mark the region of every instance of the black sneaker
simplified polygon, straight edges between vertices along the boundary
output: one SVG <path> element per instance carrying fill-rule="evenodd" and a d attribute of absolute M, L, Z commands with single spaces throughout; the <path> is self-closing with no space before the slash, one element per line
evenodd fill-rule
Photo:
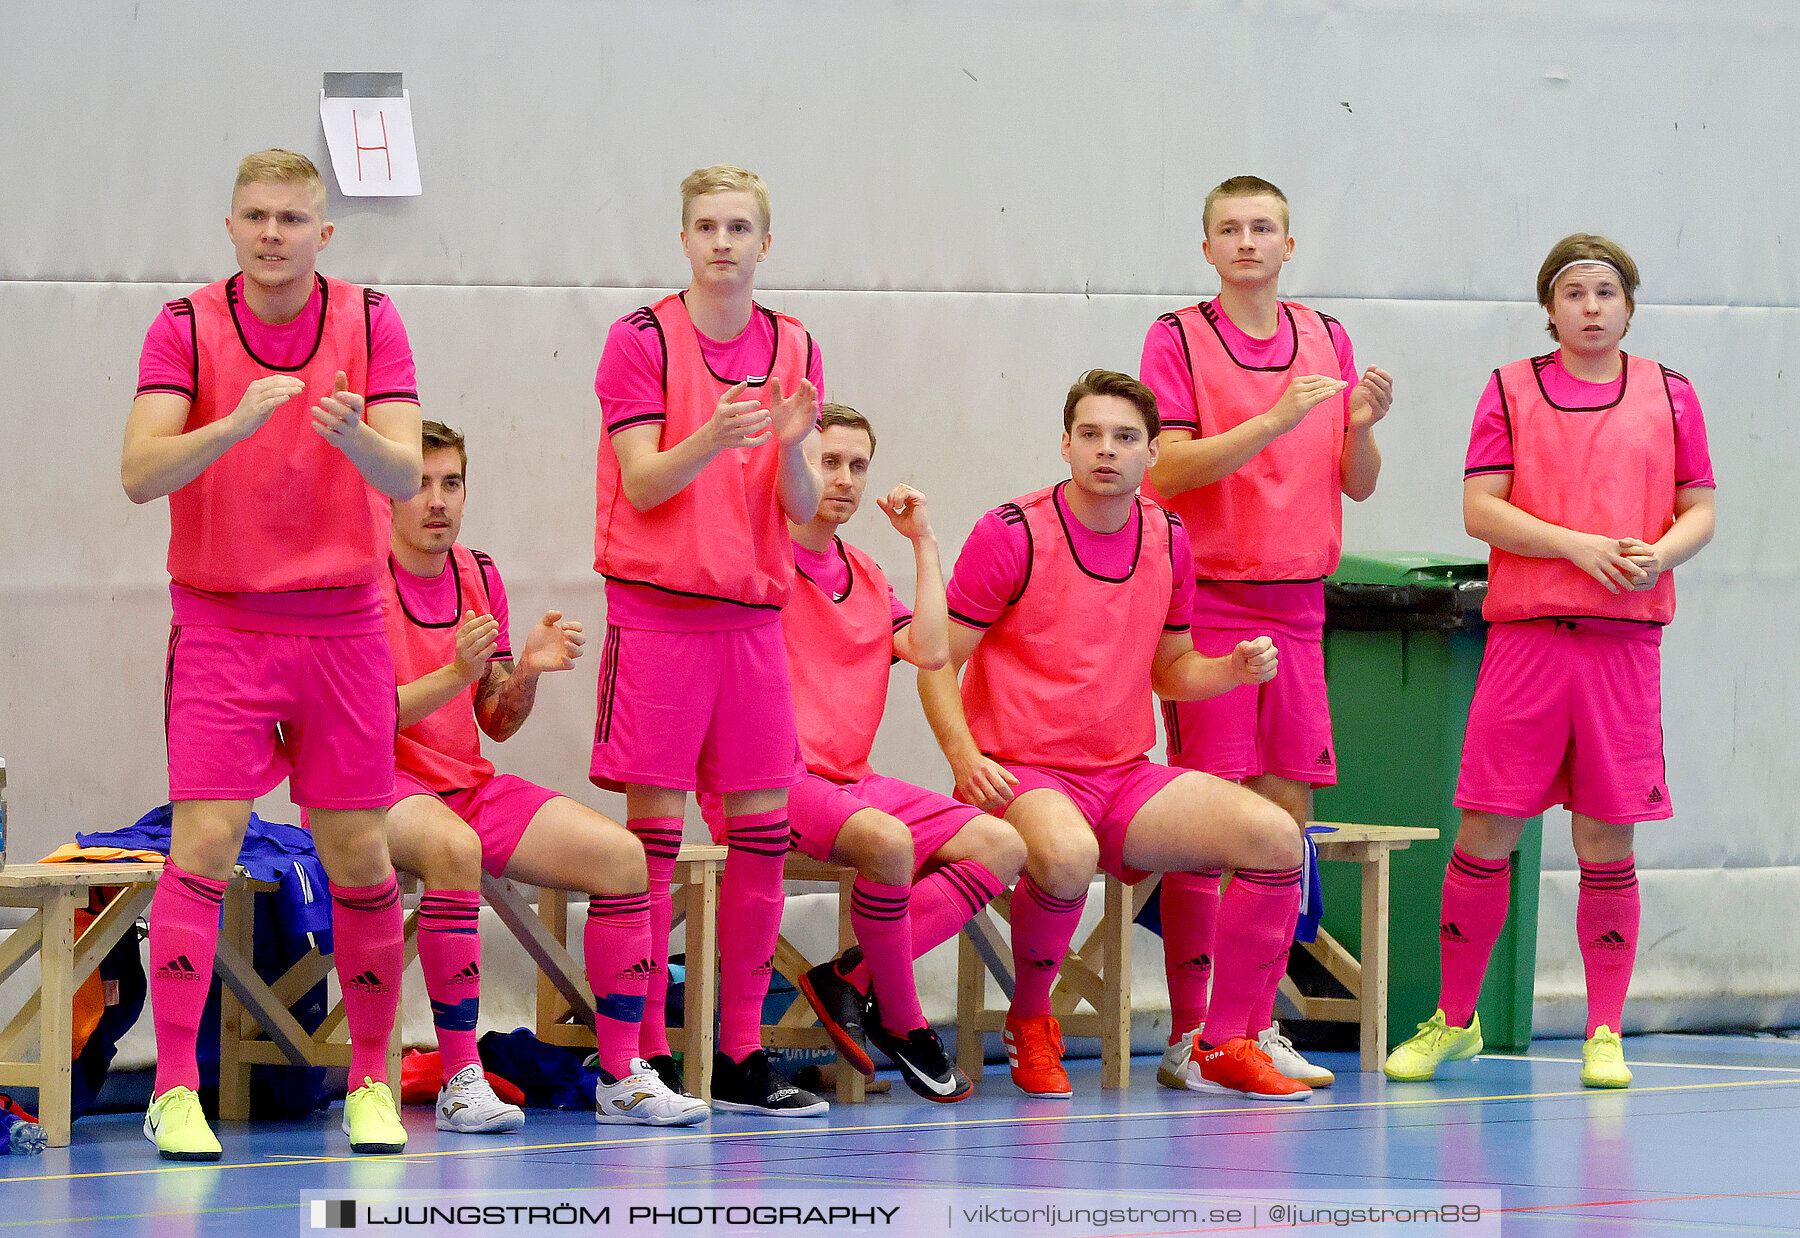
<path fill-rule="evenodd" d="M 812 968 L 800 977 L 798 987 L 809 1003 L 834 1045 L 849 1064 L 866 1077 L 874 1077 L 875 1066 L 868 1050 L 863 1021 L 868 998 L 843 976 L 843 969 L 852 969 L 861 959 L 861 947 L 851 947 L 841 958 Z"/>
<path fill-rule="evenodd" d="M 662 1083 L 672 1092 L 680 1096 L 692 1096 L 683 1085 L 683 1075 L 681 1065 L 671 1054 L 654 1055 L 646 1059 Z"/>
<path fill-rule="evenodd" d="M 756 1113 L 779 1117 L 808 1117 L 826 1114 L 829 1107 L 826 1101 L 814 1094 L 798 1088 L 771 1067 L 765 1050 L 757 1049 L 739 1064 L 720 1051 L 715 1051 L 712 1085 L 712 1107 L 723 1112 Z"/>
<path fill-rule="evenodd" d="M 973 1081 L 950 1061 L 936 1032 L 929 1026 L 920 1027 L 900 1036 L 881 1025 L 878 1007 L 871 1002 L 864 1026 L 869 1037 L 895 1065 L 910 1088 L 920 1096 L 935 1102 L 950 1103 L 966 1098 L 973 1092 Z"/>

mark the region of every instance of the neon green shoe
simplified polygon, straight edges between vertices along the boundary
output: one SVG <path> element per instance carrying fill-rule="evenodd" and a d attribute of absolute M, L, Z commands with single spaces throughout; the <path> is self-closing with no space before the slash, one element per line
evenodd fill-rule
<path fill-rule="evenodd" d="M 198 1095 L 189 1088 L 177 1086 L 169 1089 L 153 1100 L 145 1116 L 143 1130 L 145 1137 L 154 1143 L 163 1159 L 193 1161 L 218 1161 L 221 1155 L 221 1147 L 206 1121 Z"/>
<path fill-rule="evenodd" d="M 1623 1088 L 1631 1086 L 1632 1073 L 1624 1060 L 1620 1036 L 1604 1025 L 1596 1028 L 1595 1034 L 1584 1043 L 1582 1054 L 1583 1061 L 1580 1077 L 1583 1086 L 1594 1088 Z"/>
<path fill-rule="evenodd" d="M 346 1096 L 342 1129 L 350 1139 L 352 1152 L 377 1154 L 403 1152 L 408 1134 L 399 1119 L 392 1094 L 385 1083 L 365 1077 L 364 1085 Z"/>
<path fill-rule="evenodd" d="M 1447 1061 L 1464 1060 L 1478 1055 L 1484 1047 L 1478 1014 L 1472 1015 L 1468 1028 L 1448 1026 L 1443 1010 L 1439 1009 L 1425 1022 L 1418 1025 L 1419 1031 L 1415 1036 L 1394 1049 L 1387 1058 L 1383 1069 L 1388 1078 L 1399 1081 L 1423 1081 L 1433 1078 L 1439 1065 Z"/>

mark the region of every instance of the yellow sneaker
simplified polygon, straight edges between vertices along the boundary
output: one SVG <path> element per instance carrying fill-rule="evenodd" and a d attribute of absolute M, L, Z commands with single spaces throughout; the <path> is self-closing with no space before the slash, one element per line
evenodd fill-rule
<path fill-rule="evenodd" d="M 1383 1069 L 1388 1078 L 1399 1081 L 1423 1081 L 1433 1078 L 1437 1067 L 1444 1062 L 1464 1060 L 1476 1056 L 1484 1047 L 1478 1014 L 1472 1016 L 1468 1028 L 1448 1026 L 1443 1010 L 1439 1009 L 1425 1022 L 1420 1024 L 1416 1035 L 1393 1050 L 1386 1059 Z"/>
<path fill-rule="evenodd" d="M 221 1146 L 207 1124 L 197 1093 L 187 1088 L 178 1086 L 169 1089 L 151 1103 L 144 1119 L 143 1130 L 145 1137 L 154 1143 L 163 1159 L 194 1161 L 218 1161 L 221 1155 Z"/>
<path fill-rule="evenodd" d="M 350 1139 L 352 1152 L 374 1154 L 403 1152 L 408 1134 L 399 1119 L 392 1094 L 385 1083 L 365 1077 L 364 1085 L 346 1095 L 342 1130 Z"/>
<path fill-rule="evenodd" d="M 1583 1061 L 1580 1077 L 1583 1086 L 1595 1088 L 1628 1088 L 1632 1080 L 1632 1073 L 1624 1060 L 1620 1036 L 1604 1025 L 1596 1028 L 1595 1034 L 1584 1043 L 1582 1054 Z"/>

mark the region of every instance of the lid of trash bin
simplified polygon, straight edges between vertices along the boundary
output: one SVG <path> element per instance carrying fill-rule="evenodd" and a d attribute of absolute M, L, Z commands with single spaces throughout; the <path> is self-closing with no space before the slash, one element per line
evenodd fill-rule
<path fill-rule="evenodd" d="M 1487 561 L 1467 556 L 1428 552 L 1382 551 L 1365 554 L 1343 554 L 1337 571 L 1327 579 L 1338 584 L 1438 586 L 1451 587 L 1470 581 L 1486 580 Z"/>

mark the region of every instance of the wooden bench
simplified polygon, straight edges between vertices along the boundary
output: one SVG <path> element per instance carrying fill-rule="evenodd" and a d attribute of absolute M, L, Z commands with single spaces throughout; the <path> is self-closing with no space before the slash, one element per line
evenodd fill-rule
<path fill-rule="evenodd" d="M 1336 830 L 1315 836 L 1321 862 L 1353 862 L 1362 865 L 1360 921 L 1364 954 L 1359 960 L 1321 929 L 1318 942 L 1302 944 L 1351 995 L 1347 998 L 1306 997 L 1284 976 L 1281 988 L 1303 1018 L 1360 1025 L 1360 1068 L 1368 1072 L 1379 1068 L 1386 1052 L 1388 992 L 1388 937 L 1391 853 L 1439 835 L 1437 829 L 1318 822 Z M 1052 1007 L 1067 1036 L 1096 1037 L 1102 1044 L 1102 1088 L 1123 1089 L 1130 1083 L 1130 927 L 1160 879 L 1154 876 L 1131 888 L 1109 876 L 1106 880 L 1102 919 L 1080 944 L 1071 948 L 1052 994 Z M 1010 891 L 972 918 L 960 936 L 957 1006 L 957 1065 L 976 1079 L 983 1068 L 985 1033 L 1003 1031 L 1006 1009 L 987 1006 L 987 977 L 991 974 L 1009 1001 L 1015 988 L 1010 945 L 999 924 L 1010 923 Z"/>
<path fill-rule="evenodd" d="M 50 1147 L 65 1147 L 70 1141 L 72 1081 L 72 1015 L 75 990 L 148 908 L 162 867 L 158 862 L 16 864 L 0 869 L 0 905 L 32 909 L 31 917 L 0 945 L 0 981 L 14 973 L 36 951 L 41 961 L 41 985 L 0 1033 L 0 1086 L 38 1088 L 39 1119 Z M 123 887 L 122 891 L 77 939 L 74 929 L 74 913 L 88 905 L 90 892 L 97 887 Z M 20 1059 L 36 1040 L 39 1060 L 31 1062 Z"/>
<path fill-rule="evenodd" d="M 687 934 L 684 1020 L 680 1046 L 684 1055 L 684 1085 L 695 1096 L 709 1101 L 717 1006 L 717 883 L 727 848 L 684 844 L 678 857 L 675 880 L 686 887 L 687 896 L 676 900 L 677 924 L 685 920 Z M 574 992 L 555 979 L 558 968 L 546 965 L 545 958 L 569 964 L 567 899 L 541 892 L 535 927 L 528 930 L 536 937 L 545 957 L 539 957 L 538 1036 L 547 1042 L 592 1048 L 592 1001 L 578 981 Z M 762 1027 L 763 1044 L 770 1048 L 831 1050 L 834 1046 L 799 993 L 775 1023 Z M 832 884 L 839 890 L 838 942 L 842 950 L 854 941 L 849 923 L 850 889 L 856 870 L 823 863 L 790 852 L 784 874 L 787 881 Z M 797 987 L 798 977 L 815 964 L 784 937 L 778 939 L 774 968 Z M 841 1065 L 837 1080 L 837 1099 L 850 1104 L 864 1099 L 865 1081 L 859 1072 Z M 538 956 L 526 933 L 515 927 L 515 934 Z"/>

